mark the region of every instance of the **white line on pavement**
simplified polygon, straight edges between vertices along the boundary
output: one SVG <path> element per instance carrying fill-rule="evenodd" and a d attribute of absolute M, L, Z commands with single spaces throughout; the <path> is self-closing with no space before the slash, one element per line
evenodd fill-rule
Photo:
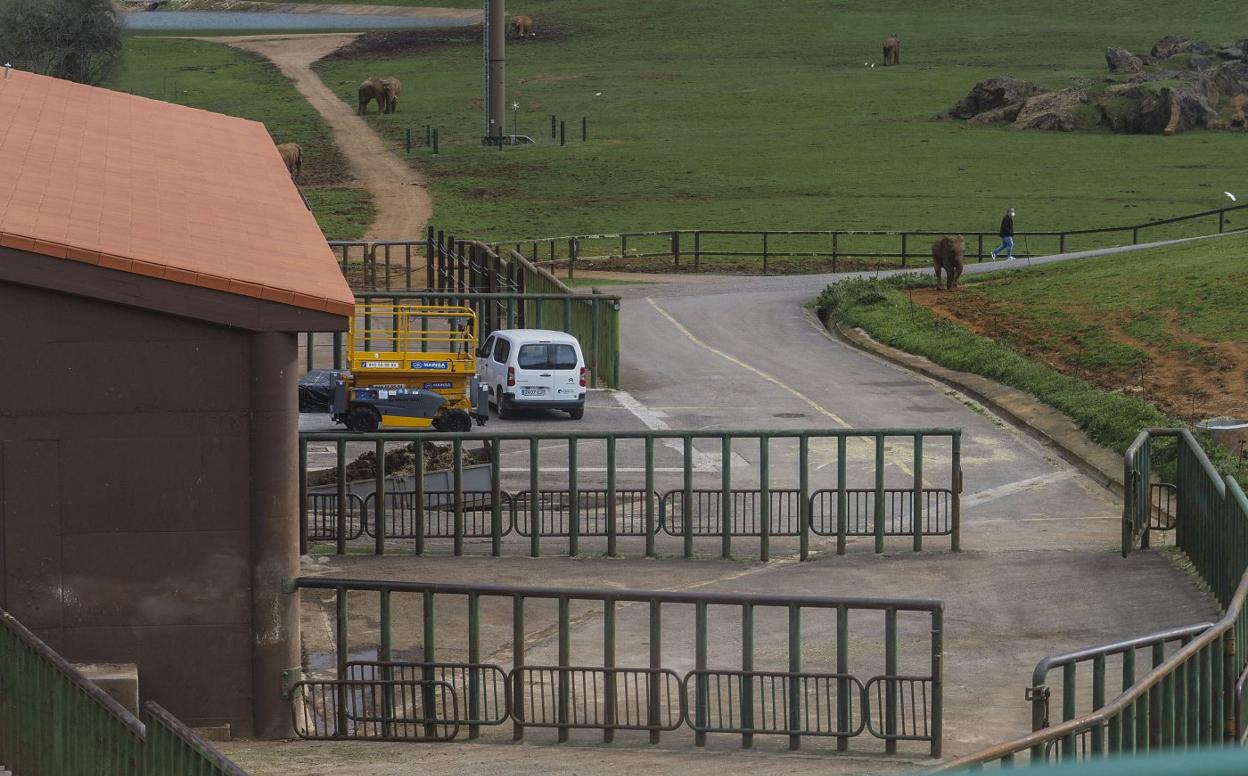
<path fill-rule="evenodd" d="M 1064 481 L 1075 477 L 1078 473 L 1074 468 L 1057 471 L 1009 483 L 980 491 L 962 497 L 961 502 L 962 507 L 976 506 L 1032 488 Z"/>

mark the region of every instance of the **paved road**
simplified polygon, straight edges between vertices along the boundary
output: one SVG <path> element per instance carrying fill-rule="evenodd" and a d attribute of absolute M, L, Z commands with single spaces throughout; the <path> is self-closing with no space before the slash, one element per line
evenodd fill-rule
<path fill-rule="evenodd" d="M 307 572 L 360 577 L 754 591 L 822 592 L 874 596 L 927 596 L 946 600 L 946 754 L 963 754 L 1026 731 L 1030 712 L 1021 695 L 1035 661 L 1047 654 L 1212 618 L 1217 607 L 1160 552 L 1118 557 L 1119 501 L 1038 443 L 951 390 L 842 344 L 825 333 L 803 306 L 830 280 L 828 276 L 712 279 L 624 288 L 623 391 L 595 393 L 582 428 L 668 428 L 682 430 L 944 426 L 963 429 L 963 553 L 950 554 L 947 542 L 932 541 L 917 555 L 903 541 L 877 557 L 860 541 L 842 558 L 818 542 L 813 563 L 795 563 L 795 546 L 780 544 L 774 562 L 642 560 L 487 558 L 461 557 L 309 558 Z M 658 754 L 672 747 L 683 771 L 708 774 L 726 767 L 719 757 L 690 756 L 687 742 L 651 751 L 640 740 L 593 752 L 593 767 L 664 767 Z M 562 773 L 588 766 L 583 749 L 570 761 L 556 744 L 512 748 L 497 736 L 468 750 L 477 762 L 501 765 L 518 757 L 536 769 Z M 332 651 L 332 604 L 318 596 L 305 596 L 305 648 L 312 656 Z M 396 648 L 419 644 L 420 602 L 396 603 Z M 875 759 L 869 764 L 828 757 L 823 772 L 866 772 L 907 766 L 907 760 Z M 549 612 L 531 615 L 531 651 L 553 649 Z M 574 424 L 561 417 L 537 415 L 491 428 L 567 429 Z M 757 755 L 767 766 L 805 771 L 812 762 L 779 753 L 780 742 Z M 507 662 L 506 612 L 485 613 L 498 623 L 481 631 L 495 634 L 494 657 Z M 642 639 L 621 639 L 620 664 L 646 663 L 646 647 Z M 578 618 L 573 642 L 591 641 L 602 625 L 591 610 Z M 909 477 L 907 449 L 889 455 L 889 477 L 903 482 Z M 757 448 L 744 445 L 734 450 L 744 477 L 757 466 Z M 376 633 L 368 605 L 353 610 L 362 633 Z M 281 753 L 262 747 L 238 752 L 260 763 Z M 940 480 L 949 473 L 936 462 L 925 468 L 925 480 Z M 773 470 L 791 466 L 791 451 L 772 457 Z M 513 470 L 523 471 L 527 453 L 513 450 Z M 559 450 L 551 449 L 552 471 L 543 475 L 558 479 Z M 375 763 L 357 773 L 399 773 Z M 450 659 L 457 639 L 439 639 Z M 820 655 L 827 644 L 809 642 L 810 655 Z M 688 640 L 677 621 L 672 642 Z"/>

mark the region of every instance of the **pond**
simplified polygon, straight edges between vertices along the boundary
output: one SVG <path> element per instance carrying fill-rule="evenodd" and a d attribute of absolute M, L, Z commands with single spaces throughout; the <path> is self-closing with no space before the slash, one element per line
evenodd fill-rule
<path fill-rule="evenodd" d="M 470 22 L 439 18 L 426 18 L 411 16 L 391 16 L 314 13 L 234 12 L 201 11 L 154 11 L 117 14 L 127 30 L 154 31 L 279 30 L 283 31 L 401 29 L 445 27 L 465 25 Z"/>

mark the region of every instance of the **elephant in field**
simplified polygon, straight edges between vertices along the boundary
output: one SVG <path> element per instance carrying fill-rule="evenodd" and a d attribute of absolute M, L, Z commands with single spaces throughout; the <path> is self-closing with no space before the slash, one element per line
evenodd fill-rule
<path fill-rule="evenodd" d="M 957 288 L 957 283 L 963 271 L 965 247 L 965 238 L 961 235 L 943 235 L 935 240 L 932 246 L 932 255 L 936 278 L 936 285 L 939 290 L 941 283 L 941 273 L 943 268 L 947 277 L 947 290 L 953 290 Z"/>
<path fill-rule="evenodd" d="M 510 16 L 509 25 L 509 30 L 517 35 L 517 37 L 529 37 L 534 35 L 533 30 L 533 21 L 532 17 L 525 15 Z"/>
<path fill-rule="evenodd" d="M 284 143 L 276 146 L 280 154 L 282 159 L 291 175 L 292 179 L 297 180 L 301 172 L 302 158 L 302 149 L 300 145 L 296 143 Z"/>
<path fill-rule="evenodd" d="M 379 79 L 383 89 L 383 96 L 384 100 L 382 106 L 382 113 L 395 113 L 397 109 L 397 100 L 401 90 L 401 81 L 396 77 L 388 77 Z"/>
<path fill-rule="evenodd" d="M 884 66 L 895 65 L 900 65 L 900 43 L 896 35 L 891 35 L 884 40 L 883 51 Z"/>
<path fill-rule="evenodd" d="M 386 103 L 386 90 L 381 78 L 371 77 L 360 84 L 358 92 L 359 107 L 358 111 L 360 115 L 365 115 L 369 102 L 376 100 L 380 111 L 385 113 Z"/>

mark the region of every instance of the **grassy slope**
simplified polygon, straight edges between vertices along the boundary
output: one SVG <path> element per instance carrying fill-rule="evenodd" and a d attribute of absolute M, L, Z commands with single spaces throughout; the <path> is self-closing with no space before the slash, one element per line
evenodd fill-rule
<path fill-rule="evenodd" d="M 1036 326 L 1053 326 L 1055 336 L 1065 336 L 1065 321 L 1128 310 L 1142 318 L 1174 313 L 1184 329 L 1215 341 L 1248 339 L 1248 313 L 1242 300 L 1248 252 L 1248 237 L 1235 237 L 1172 248 L 1164 248 L 1089 261 L 1020 270 L 1007 279 L 967 277 L 961 293 L 987 295 L 1001 301 L 1024 301 L 1036 310 Z M 884 281 L 856 281 L 827 288 L 816 303 L 821 314 L 863 329 L 882 342 L 927 357 L 947 367 L 983 375 L 1028 392 L 1073 418 L 1094 441 L 1122 453 L 1144 427 L 1179 424 L 1142 399 L 1099 389 L 1081 380 L 1019 355 L 1006 343 L 976 335 L 910 302 L 902 289 L 913 284 L 930 285 L 930 277 L 918 281 L 911 276 Z M 1121 358 L 1110 338 L 1098 338 L 1094 332 L 1080 334 L 1094 356 L 1108 360 Z M 1233 472 L 1236 464 L 1208 439 L 1205 445 L 1222 468 Z M 1157 279 L 1169 276 L 1179 281 L 1164 287 Z"/>
<path fill-rule="evenodd" d="M 624 4 L 582 0 L 529 0 L 511 8 L 535 16 L 538 38 L 508 45 L 508 101 L 520 102 L 519 132 L 537 137 L 541 145 L 493 153 L 481 148 L 481 50 L 478 42 L 438 45 L 384 59 L 322 62 L 322 77 L 350 104 L 357 84 L 367 75 L 393 73 L 405 79 L 400 114 L 369 119 L 396 142 L 406 127 L 440 126 L 443 154 L 413 156 L 431 183 L 437 224 L 456 232 L 504 237 L 691 226 L 994 228 L 1005 203 L 1019 206 L 1019 229 L 1094 226 L 1158 218 L 1217 206 L 1248 170 L 1236 133 L 1199 132 L 1174 137 L 1024 132 L 1008 129 L 971 129 L 930 118 L 962 97 L 978 79 L 1006 73 L 1054 85 L 1103 75 L 1106 44 L 1144 50 L 1163 34 L 1177 31 L 1218 40 L 1248 23 L 1244 5 L 1216 0 L 1181 8 L 1162 0 L 1109 0 L 1093 4 L 1060 0 L 859 3 L 786 0 L 765 6 L 749 0 L 637 0 Z M 862 63 L 878 59 L 881 38 L 895 30 L 903 41 L 901 68 L 866 68 Z M 549 115 L 566 117 L 576 141 L 561 149 L 549 139 Z M 589 116 L 591 142 L 579 143 L 580 116 Z"/>
<path fill-rule="evenodd" d="M 339 153 L 323 120 L 272 65 L 247 53 L 216 44 L 194 41 L 129 36 L 125 42 L 123 65 L 107 86 L 115 89 L 263 122 L 276 142 L 297 142 L 304 148 L 304 163 L 301 184 L 324 233 L 331 238 L 360 237 L 372 220 L 373 208 L 367 192 L 350 186 L 345 162 Z"/>

